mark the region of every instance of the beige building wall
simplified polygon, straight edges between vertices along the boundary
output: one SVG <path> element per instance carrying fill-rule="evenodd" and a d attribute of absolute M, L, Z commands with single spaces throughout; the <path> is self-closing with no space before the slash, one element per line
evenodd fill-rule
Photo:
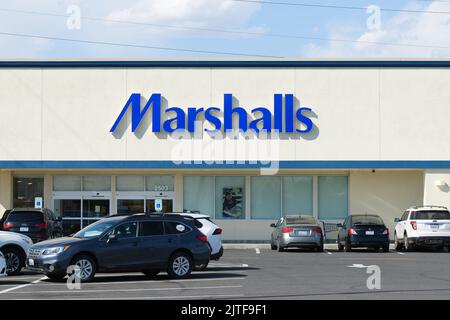
<path fill-rule="evenodd" d="M 390 229 L 393 230 L 395 226 L 394 219 L 401 216 L 405 209 L 411 206 L 420 205 L 423 203 L 424 193 L 423 181 L 424 173 L 421 171 L 377 171 L 373 172 L 369 171 L 356 171 L 350 172 L 349 179 L 349 214 L 364 213 L 374 213 L 379 214 Z M 393 239 L 393 234 L 391 231 L 391 239 Z"/>
<path fill-rule="evenodd" d="M 0 174 L 0 217 L 1 217 L 6 209 L 10 209 L 12 205 L 11 200 L 12 202 L 12 176 L 10 171 L 1 171 Z"/>
<path fill-rule="evenodd" d="M 425 172 L 424 183 L 424 204 L 431 205 L 438 205 L 445 206 L 450 208 L 450 169 L 441 169 L 439 170 L 428 170 Z"/>

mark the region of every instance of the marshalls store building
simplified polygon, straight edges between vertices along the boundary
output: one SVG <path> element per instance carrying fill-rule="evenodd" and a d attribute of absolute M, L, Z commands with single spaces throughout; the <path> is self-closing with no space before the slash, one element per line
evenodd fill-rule
<path fill-rule="evenodd" d="M 30 61 L 4 61 L 0 63 L 0 216 L 7 208 L 39 206 L 40 201 L 62 218 L 65 232 L 69 234 L 107 215 L 151 211 L 160 204 L 163 211 L 198 211 L 210 215 L 224 229 L 223 238 L 230 241 L 270 240 L 270 224 L 285 214 L 308 214 L 328 222 L 340 222 L 351 213 L 378 213 L 392 229 L 395 219 L 409 206 L 427 204 L 450 206 L 450 60 L 332 60 L 236 60 Z"/>

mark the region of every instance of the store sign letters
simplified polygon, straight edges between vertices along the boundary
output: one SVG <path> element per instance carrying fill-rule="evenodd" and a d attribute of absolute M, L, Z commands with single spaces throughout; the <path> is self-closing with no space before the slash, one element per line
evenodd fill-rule
<path fill-rule="evenodd" d="M 244 132 L 251 130 L 258 132 L 261 130 L 268 132 L 276 131 L 282 133 L 309 133 L 313 128 L 313 123 L 311 119 L 312 109 L 307 107 L 294 108 L 294 94 L 274 94 L 273 105 L 273 111 L 263 106 L 252 108 L 250 116 L 247 109 L 233 105 L 233 94 L 224 94 L 223 104 L 223 108 L 215 107 L 202 108 L 204 107 L 190 107 L 186 108 L 174 107 L 169 107 L 162 110 L 162 98 L 160 93 L 153 93 L 143 107 L 141 107 L 141 93 L 133 93 L 128 99 L 119 115 L 110 130 L 110 132 L 115 132 L 127 111 L 131 108 L 131 129 L 134 133 L 138 128 L 145 116 L 151 114 L 151 127 L 152 132 L 165 132 L 170 133 L 176 131 L 182 131 L 195 132 L 195 123 L 199 121 L 205 121 L 211 124 L 212 129 L 204 129 L 208 132 L 224 131 L 226 132 L 238 129 Z M 233 115 L 238 117 L 238 128 L 233 128 Z M 161 120 L 164 115 L 165 121 Z"/>

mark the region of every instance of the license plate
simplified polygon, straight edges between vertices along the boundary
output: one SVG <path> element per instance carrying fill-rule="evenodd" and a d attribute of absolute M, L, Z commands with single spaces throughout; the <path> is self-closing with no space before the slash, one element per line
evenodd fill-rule
<path fill-rule="evenodd" d="M 297 230 L 296 235 L 301 236 L 308 236 L 309 234 L 309 232 L 307 231 L 298 231 Z"/>
<path fill-rule="evenodd" d="M 366 231 L 365 234 L 368 235 L 374 235 L 374 231 Z"/>
<path fill-rule="evenodd" d="M 20 231 L 23 232 L 28 232 L 29 230 L 29 228 L 27 227 L 20 227 Z"/>
<path fill-rule="evenodd" d="M 28 262 L 29 266 L 34 266 L 34 260 L 32 259 L 28 259 Z"/>
<path fill-rule="evenodd" d="M 439 229 L 439 224 L 431 224 L 430 227 L 433 231 L 434 230 Z"/>

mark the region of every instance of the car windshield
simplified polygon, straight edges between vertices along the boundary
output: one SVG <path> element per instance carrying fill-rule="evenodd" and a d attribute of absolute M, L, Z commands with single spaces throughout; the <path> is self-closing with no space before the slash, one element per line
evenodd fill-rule
<path fill-rule="evenodd" d="M 355 225 L 384 225 L 384 224 L 383 220 L 380 217 L 376 216 L 372 216 L 368 215 L 366 216 L 353 216 L 352 219 L 352 223 Z"/>
<path fill-rule="evenodd" d="M 16 211 L 12 212 L 8 215 L 7 220 L 9 222 L 16 222 L 33 223 L 42 222 L 43 220 L 43 215 L 41 212 L 25 211 Z"/>
<path fill-rule="evenodd" d="M 433 211 L 417 211 L 412 213 L 410 219 L 413 220 L 450 220 L 450 213 L 447 211 L 439 210 L 435 210 Z"/>
<path fill-rule="evenodd" d="M 113 226 L 117 224 L 117 220 L 108 219 L 104 219 L 106 220 L 101 220 L 89 225 L 73 235 L 73 237 L 80 238 L 89 238 L 96 237 L 102 234 Z"/>
<path fill-rule="evenodd" d="M 317 222 L 314 217 L 310 216 L 295 216 L 293 217 L 286 217 L 286 223 L 287 225 L 306 224 L 317 224 Z"/>

